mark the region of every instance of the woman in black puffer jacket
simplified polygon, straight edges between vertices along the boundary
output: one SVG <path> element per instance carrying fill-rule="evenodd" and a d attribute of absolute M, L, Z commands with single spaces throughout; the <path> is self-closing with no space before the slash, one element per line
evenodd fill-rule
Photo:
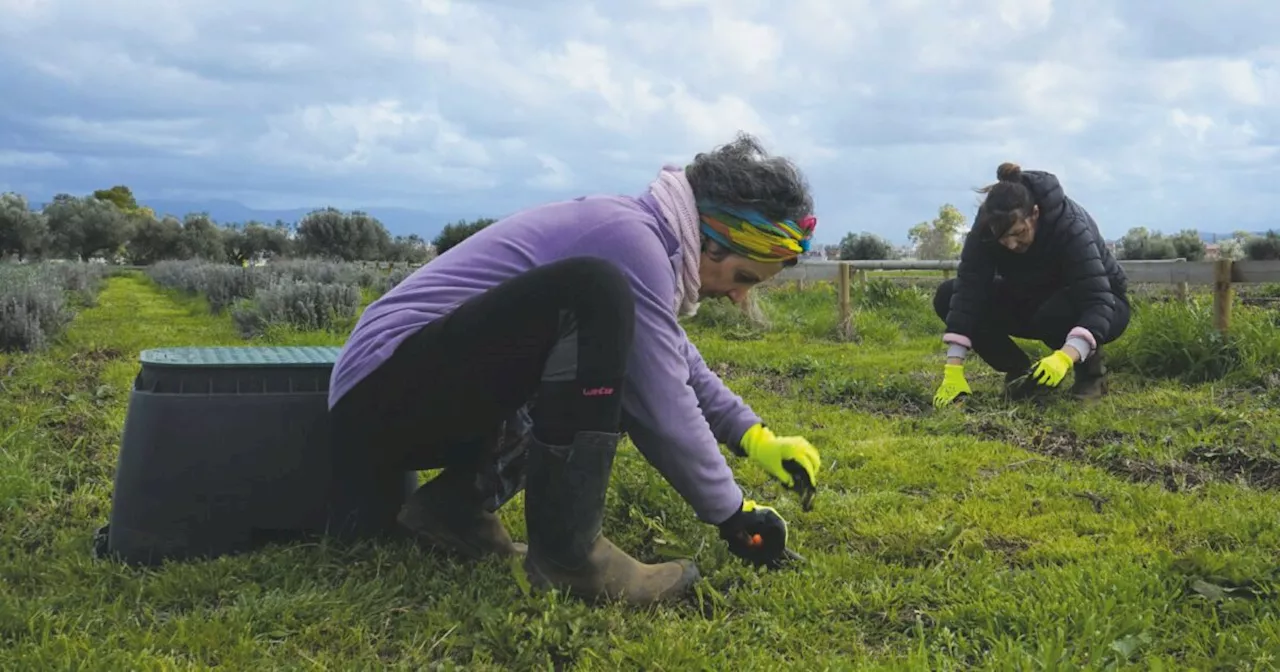
<path fill-rule="evenodd" d="M 988 194 L 964 243 L 957 277 L 942 284 L 935 295 L 934 308 L 947 327 L 943 340 L 949 345 L 943 380 L 934 399 L 939 407 L 972 392 L 964 376 L 963 363 L 970 348 L 993 368 L 1006 374 L 1006 388 L 1013 397 L 1042 387 L 1058 387 L 1068 371 L 1075 369 L 1073 393 L 1077 398 L 1096 398 L 1106 393 L 1106 372 L 1100 348 L 1124 334 L 1130 319 L 1126 276 L 1109 250 L 1089 212 L 1066 196 L 1058 178 L 1049 172 L 1023 171 L 1016 164 L 1004 163 L 997 170 L 998 181 L 980 191 Z M 1028 356 L 1010 336 L 1042 341 L 1055 352 L 1032 365 Z"/>

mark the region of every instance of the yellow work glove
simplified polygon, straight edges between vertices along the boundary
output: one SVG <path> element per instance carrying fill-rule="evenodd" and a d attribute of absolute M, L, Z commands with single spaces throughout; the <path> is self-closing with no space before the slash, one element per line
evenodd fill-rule
<path fill-rule="evenodd" d="M 756 424 L 746 431 L 740 443 L 743 452 L 760 465 L 771 475 L 787 487 L 803 494 L 806 498 L 806 509 L 811 494 L 817 483 L 817 473 L 820 466 L 819 452 L 803 437 L 776 437 L 770 429 L 761 424 Z M 805 482 L 797 482 L 797 475 Z"/>
<path fill-rule="evenodd" d="M 964 369 L 962 364 L 945 364 L 943 380 L 936 392 L 934 399 L 934 407 L 942 407 L 949 404 L 961 395 L 971 395 L 972 391 L 964 375 Z"/>
<path fill-rule="evenodd" d="M 1032 378 L 1039 384 L 1049 387 L 1057 387 L 1074 364 L 1070 356 L 1062 350 L 1058 350 L 1038 361 L 1031 371 Z"/>

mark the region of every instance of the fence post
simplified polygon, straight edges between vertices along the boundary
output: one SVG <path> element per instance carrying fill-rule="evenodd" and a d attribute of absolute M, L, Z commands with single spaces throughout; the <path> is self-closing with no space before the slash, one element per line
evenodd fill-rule
<path fill-rule="evenodd" d="M 845 332 L 851 324 L 851 298 L 850 294 L 851 286 L 851 268 L 849 264 L 845 263 L 841 263 L 839 267 L 839 272 L 837 276 L 838 282 L 838 295 L 839 305 L 840 327 L 841 333 Z"/>
<path fill-rule="evenodd" d="M 1229 330 L 1232 304 L 1233 300 L 1232 275 L 1232 259 L 1220 259 L 1215 262 L 1214 297 L 1214 324 L 1217 331 L 1225 336 Z"/>

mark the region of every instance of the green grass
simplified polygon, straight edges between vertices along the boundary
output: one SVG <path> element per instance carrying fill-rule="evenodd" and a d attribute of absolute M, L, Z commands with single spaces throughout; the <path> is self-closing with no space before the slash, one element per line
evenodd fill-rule
<path fill-rule="evenodd" d="M 620 455 L 607 503 L 606 534 L 644 561 L 676 553 L 696 558 L 705 578 L 687 603 L 645 610 L 589 606 L 557 595 L 525 594 L 512 566 L 495 560 L 474 565 L 427 555 L 406 545 L 285 544 L 238 557 L 136 570 L 92 558 L 92 536 L 109 515 L 111 478 L 138 350 L 162 345 L 243 343 L 227 315 L 212 316 L 201 300 L 161 291 L 137 274 L 110 278 L 96 305 L 80 311 L 61 342 L 44 353 L 2 355 L 0 407 L 0 663 L 4 669 L 384 669 L 1138 669 L 1274 669 L 1280 660 L 1278 479 L 1280 384 L 1254 374 L 1199 383 L 1139 376 L 1140 342 L 1114 377 L 1112 397 L 1086 406 L 1059 397 L 1015 405 L 997 397 L 999 376 L 977 362 L 967 367 L 977 395 L 966 406 L 936 411 L 927 404 L 940 373 L 939 323 L 928 311 L 927 292 L 855 296 L 854 330 L 839 333 L 830 286 L 772 290 L 761 305 L 769 326 L 754 324 L 722 306 L 708 305 L 687 327 L 711 366 L 780 432 L 805 434 L 825 459 L 815 509 L 806 513 L 754 465 L 730 458 L 749 496 L 774 505 L 791 523 L 793 546 L 810 560 L 801 570 L 760 574 L 742 565 L 629 445 Z M 343 333 L 273 330 L 264 339 L 281 343 L 341 344 Z M 1265 364 L 1268 332 L 1260 331 L 1237 368 Z M 1139 311 L 1132 334 L 1149 332 L 1173 314 Z M 515 536 L 524 539 L 521 497 L 501 512 Z"/>

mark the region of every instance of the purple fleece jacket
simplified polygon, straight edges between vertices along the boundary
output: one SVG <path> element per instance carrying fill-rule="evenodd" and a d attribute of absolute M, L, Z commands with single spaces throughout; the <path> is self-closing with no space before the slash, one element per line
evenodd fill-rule
<path fill-rule="evenodd" d="M 636 296 L 635 331 L 622 407 L 629 417 L 628 434 L 642 454 L 684 498 L 702 521 L 718 525 L 739 509 L 743 494 L 718 444 L 737 444 L 745 431 L 762 420 L 710 370 L 677 321 L 674 308 L 675 276 L 672 263 L 679 258 L 679 245 L 651 195 L 639 196 L 590 196 L 531 208 L 496 222 L 424 266 L 366 308 L 342 350 L 332 372 L 329 406 L 389 357 L 404 338 L 484 290 L 532 268 L 572 256 L 594 256 L 614 262 L 628 279 Z"/>

